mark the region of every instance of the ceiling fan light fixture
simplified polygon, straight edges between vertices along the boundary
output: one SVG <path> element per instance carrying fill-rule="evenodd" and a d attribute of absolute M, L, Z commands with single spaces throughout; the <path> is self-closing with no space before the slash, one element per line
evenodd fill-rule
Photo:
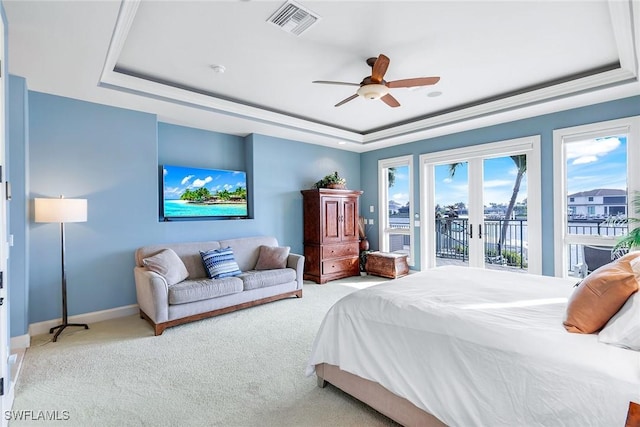
<path fill-rule="evenodd" d="M 382 84 L 369 84 L 361 86 L 357 91 L 357 94 L 367 99 L 379 99 L 389 93 L 389 88 Z"/>

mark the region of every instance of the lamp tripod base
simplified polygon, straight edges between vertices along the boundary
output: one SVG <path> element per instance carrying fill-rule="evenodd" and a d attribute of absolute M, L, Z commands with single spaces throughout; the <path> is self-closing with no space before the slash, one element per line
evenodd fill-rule
<path fill-rule="evenodd" d="M 58 337 L 63 330 L 67 327 L 84 327 L 84 329 L 89 329 L 88 325 L 86 324 L 70 323 L 63 323 L 63 324 L 53 327 L 50 330 L 50 334 L 54 332 L 54 330 L 58 329 L 58 330 L 55 334 L 52 341 L 56 342 Z"/>

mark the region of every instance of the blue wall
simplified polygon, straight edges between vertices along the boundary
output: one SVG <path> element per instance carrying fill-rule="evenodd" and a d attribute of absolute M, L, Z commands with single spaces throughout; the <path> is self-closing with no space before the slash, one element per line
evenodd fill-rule
<path fill-rule="evenodd" d="M 240 137 L 157 122 L 154 115 L 28 91 L 29 153 L 24 162 L 15 164 L 16 172 L 26 174 L 28 196 L 25 200 L 31 211 L 35 197 L 75 197 L 88 199 L 88 222 L 66 224 L 66 244 L 69 314 L 72 315 L 136 304 L 133 274 L 135 248 L 151 243 L 206 240 L 255 235 L 275 235 L 282 244 L 291 246 L 293 252 L 302 253 L 302 207 L 300 190 L 308 188 L 321 177 L 335 170 L 347 178 L 351 189 L 360 186 L 360 156 L 355 153 L 259 135 Z M 158 217 L 158 165 L 163 163 L 192 166 L 247 170 L 253 215 L 253 219 L 226 221 L 189 221 L 159 222 Z M 16 296 L 15 305 L 29 308 L 17 322 L 14 335 L 26 334 L 28 324 L 59 318 L 61 314 L 60 291 L 60 246 L 59 227 L 54 224 L 34 224 L 30 210 L 23 225 L 29 233 L 27 267 L 28 279 L 22 297 Z M 9 144 L 21 146 L 21 138 L 13 138 Z M 19 101 L 11 101 L 13 109 L 20 109 Z"/>
<path fill-rule="evenodd" d="M 281 236 L 294 252 L 303 254 L 303 230 L 302 197 L 300 190 L 312 188 L 313 184 L 326 175 L 336 171 L 347 180 L 347 187 L 353 189 L 360 189 L 360 158 L 359 154 L 336 149 L 259 135 L 251 136 L 254 157 L 255 212 L 256 218 L 261 219 L 261 227 L 272 229 L 274 235 Z"/>
<path fill-rule="evenodd" d="M 30 149 L 28 163 L 30 184 L 29 197 L 31 209 L 35 197 L 57 197 L 61 194 L 68 198 L 86 198 L 88 202 L 88 222 L 66 224 L 66 257 L 68 284 L 68 302 L 70 315 L 107 309 L 135 303 L 135 291 L 132 285 L 133 251 L 139 244 L 154 238 L 154 228 L 158 228 L 157 205 L 157 123 L 154 115 L 84 102 L 36 92 L 29 92 L 29 137 Z M 60 291 L 61 276 L 59 227 L 55 224 L 34 223 L 30 212 L 29 289 L 29 323 L 59 318 L 61 314 Z"/>
<path fill-rule="evenodd" d="M 543 272 L 553 273 L 552 133 L 554 129 L 640 114 L 640 96 L 431 139 L 361 154 L 262 135 L 235 136 L 162 123 L 154 115 L 34 92 L 27 92 L 24 78 L 11 78 L 9 105 L 11 134 L 9 141 L 12 164 L 11 175 L 15 195 L 10 207 L 12 233 L 24 240 L 12 249 L 11 272 L 16 276 L 11 301 L 12 336 L 25 334 L 29 324 L 60 317 L 60 250 L 59 229 L 55 224 L 34 224 L 31 211 L 33 197 L 87 197 L 89 206 L 88 222 L 67 224 L 67 268 L 69 283 L 69 313 L 73 315 L 135 304 L 135 290 L 132 273 L 134 248 L 151 243 L 218 239 L 259 234 L 272 235 L 298 253 L 302 252 L 302 200 L 299 190 L 309 188 L 321 177 L 336 170 L 347 179 L 349 188 L 364 190 L 361 206 L 377 205 L 377 163 L 379 159 L 412 154 L 418 166 L 418 154 L 538 134 L 542 136 L 543 186 Z M 163 163 L 247 170 L 253 217 L 245 220 L 158 222 L 158 165 Z M 372 249 L 377 246 L 377 230 L 375 226 L 371 231 Z M 29 255 L 20 261 L 22 251 Z M 418 182 L 418 167 L 414 179 Z"/>
<path fill-rule="evenodd" d="M 361 206 L 373 205 L 378 206 L 377 175 L 378 160 L 406 155 L 414 155 L 414 201 L 417 213 L 421 204 L 419 190 L 419 155 L 427 153 L 541 134 L 542 190 L 542 229 L 543 275 L 554 275 L 553 206 L 553 130 L 568 127 L 632 116 L 640 115 L 640 96 L 618 100 L 564 111 L 482 128 L 419 141 L 412 143 L 364 153 L 361 157 L 361 181 L 364 192 Z M 378 248 L 378 230 L 376 226 L 371 230 L 369 239 L 373 250 Z M 420 269 L 420 248 L 419 243 L 416 247 L 416 269 Z M 419 241 L 419 231 L 416 227 L 416 234 L 413 238 L 414 243 Z M 371 217 L 367 212 L 364 216 Z"/>

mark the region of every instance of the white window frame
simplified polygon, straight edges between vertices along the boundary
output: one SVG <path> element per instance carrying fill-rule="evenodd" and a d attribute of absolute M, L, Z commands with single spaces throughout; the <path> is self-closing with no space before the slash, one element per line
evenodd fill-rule
<path fill-rule="evenodd" d="M 385 159 L 378 160 L 378 176 L 379 204 L 378 208 L 379 240 L 379 249 L 384 252 L 389 252 L 389 234 L 401 234 L 410 236 L 410 245 L 408 260 L 408 266 L 415 266 L 415 237 L 414 211 L 415 213 L 413 174 L 414 174 L 413 163 L 413 155 L 408 155 Z M 387 169 L 393 167 L 398 167 L 400 166 L 408 166 L 409 170 L 409 228 L 408 230 L 385 227 L 389 220 L 388 195 L 388 176 Z"/>
<path fill-rule="evenodd" d="M 528 273 L 533 274 L 542 274 L 542 226 L 541 203 L 541 141 L 540 134 L 526 137 L 488 143 L 444 151 L 423 154 L 419 156 L 420 172 L 420 187 L 422 219 L 423 225 L 420 230 L 421 262 L 422 269 L 432 268 L 436 266 L 435 256 L 429 256 L 429 248 L 435 247 L 435 236 L 429 232 L 431 228 L 423 224 L 435 224 L 435 196 L 432 182 L 434 178 L 434 164 L 447 164 L 454 160 L 464 158 L 469 160 L 478 158 L 482 159 L 494 156 L 506 156 L 514 154 L 527 154 L 528 193 L 527 197 L 528 215 L 527 221 L 530 229 L 537 232 L 528 234 L 529 255 L 528 260 Z"/>
<path fill-rule="evenodd" d="M 564 153 L 564 143 L 624 133 L 627 134 L 627 181 L 628 201 L 632 198 L 634 193 L 640 190 L 640 170 L 631 160 L 640 158 L 640 116 L 600 122 L 554 130 L 553 135 L 553 165 L 554 187 L 554 275 L 558 277 L 566 277 L 569 270 L 566 245 L 571 244 L 606 246 L 614 246 L 617 238 L 612 236 L 572 235 L 567 233 L 567 202 L 566 161 Z M 632 212 L 627 210 L 628 214 L 632 216 Z"/>

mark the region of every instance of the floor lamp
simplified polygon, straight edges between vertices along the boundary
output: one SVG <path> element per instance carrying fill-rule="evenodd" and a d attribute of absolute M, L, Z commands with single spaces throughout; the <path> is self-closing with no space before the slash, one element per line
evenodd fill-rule
<path fill-rule="evenodd" d="M 62 324 L 49 329 L 51 334 L 57 329 L 52 342 L 56 342 L 59 335 L 67 326 L 74 326 L 83 327 L 89 329 L 87 324 L 68 323 L 67 304 L 66 276 L 65 259 L 65 223 L 70 222 L 87 222 L 87 199 L 66 199 L 62 196 L 59 198 L 35 198 L 35 223 L 60 223 L 61 248 L 62 296 Z"/>

